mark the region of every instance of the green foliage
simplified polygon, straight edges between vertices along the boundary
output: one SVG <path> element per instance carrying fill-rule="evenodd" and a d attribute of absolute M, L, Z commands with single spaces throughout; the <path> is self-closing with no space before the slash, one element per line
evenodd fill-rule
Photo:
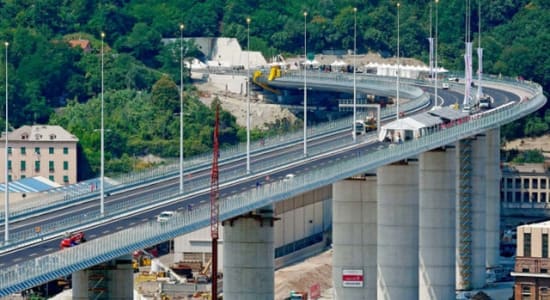
<path fill-rule="evenodd" d="M 131 162 L 124 155 L 151 153 L 173 156 L 179 152 L 177 114 L 179 110 L 179 87 L 189 83 L 189 70 L 181 66 L 181 58 L 186 61 L 202 55 L 192 42 L 184 41 L 182 55 L 179 42 L 163 44 L 162 38 L 180 38 L 179 24 L 186 24 L 182 37 L 215 36 L 236 37 L 244 49 L 250 32 L 250 48 L 269 57 L 279 53 L 302 54 L 304 50 L 304 33 L 307 33 L 307 51 L 317 53 L 326 50 L 351 50 L 356 40 L 358 52 L 376 51 L 393 57 L 397 50 L 397 9 L 395 1 L 370 1 L 283 0 L 279 1 L 223 0 L 143 0 L 139 1 L 40 0 L 36 1 L 4 1 L 0 7 L 0 37 L 9 42 L 7 62 L 8 75 L 10 122 L 14 127 L 32 123 L 66 124 L 68 130 L 77 135 L 83 144 L 82 151 L 94 167 L 97 160 L 99 97 L 101 91 L 100 32 L 105 32 L 104 47 L 104 86 L 109 124 L 113 129 L 107 142 L 111 159 L 121 159 L 124 165 Z M 541 83 L 546 91 L 550 89 L 550 57 L 546 48 L 550 41 L 550 12 L 550 4 L 543 0 L 480 0 L 483 19 L 479 20 L 476 1 L 471 7 L 473 40 L 477 44 L 477 27 L 481 25 L 481 45 L 484 49 L 484 72 L 509 76 L 518 76 Z M 437 11 L 433 1 L 401 1 L 400 16 L 400 55 L 428 60 L 427 38 L 430 32 L 430 7 L 438 16 L 438 65 L 451 70 L 463 70 L 465 1 L 438 2 Z M 185 152 L 196 153 L 210 148 L 213 123 L 212 111 L 199 105 L 193 95 L 185 93 L 185 130 L 194 133 L 185 142 Z M 502 132 L 506 139 L 545 134 L 550 123 L 548 113 L 529 117 L 503 127 Z M 223 128 L 220 142 L 230 144 L 243 139 L 243 131 L 227 113 L 222 113 Z M 91 41 L 91 52 L 69 47 L 68 40 L 81 38 Z M 283 122 L 264 133 L 253 131 L 252 138 L 259 138 L 292 126 Z M 357 19 L 357 39 L 353 39 L 355 15 Z M 126 168 L 113 164 L 113 171 Z M 249 28 L 245 22 L 248 16 L 252 21 Z M 0 82 L 4 82 L 4 72 L 0 72 Z"/>
<path fill-rule="evenodd" d="M 514 163 L 543 163 L 545 159 L 544 156 L 540 150 L 525 150 L 527 151 L 519 152 L 518 155 L 511 161 Z"/>
<path fill-rule="evenodd" d="M 175 115 L 171 109 L 153 102 L 153 94 L 139 92 L 128 90 L 107 91 L 104 96 L 105 152 L 106 169 L 108 173 L 126 172 L 142 165 L 137 163 L 136 156 L 154 155 L 162 157 L 177 157 L 179 153 L 179 106 Z M 92 172 L 97 174 L 100 163 L 100 118 L 101 98 L 94 98 L 85 103 L 70 101 L 67 106 L 52 116 L 50 122 L 62 126 L 72 133 L 79 137 L 82 152 L 87 159 L 78 165 L 89 165 L 91 170 L 80 176 L 89 176 Z M 188 157 L 211 150 L 214 121 L 214 112 L 201 103 L 190 91 L 184 95 L 184 111 L 183 115 L 184 123 L 184 156 Z M 238 129 L 235 118 L 226 111 L 220 110 L 220 142 L 221 146 L 234 144 L 238 141 L 236 133 Z M 165 78 L 168 85 L 173 87 L 173 82 Z"/>

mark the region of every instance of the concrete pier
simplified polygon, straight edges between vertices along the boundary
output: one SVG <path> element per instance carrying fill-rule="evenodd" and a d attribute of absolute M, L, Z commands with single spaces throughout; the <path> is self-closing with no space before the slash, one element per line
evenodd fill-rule
<path fill-rule="evenodd" d="M 274 253 L 273 208 L 270 206 L 223 222 L 224 239 L 223 266 L 223 293 L 224 299 L 233 300 L 269 300 L 274 299 Z"/>
<path fill-rule="evenodd" d="M 501 179 L 500 160 L 500 129 L 498 128 L 487 131 L 487 151 L 488 151 L 486 167 L 486 197 L 487 201 L 486 206 L 486 267 L 493 267 L 499 264 L 500 249 L 499 248 L 500 226 L 500 183 Z"/>
<path fill-rule="evenodd" d="M 376 299 L 377 291 L 376 278 L 377 242 L 377 189 L 376 176 L 368 174 L 340 181 L 333 184 L 333 265 L 332 274 L 335 299 Z M 361 271 L 364 278 L 361 282 L 351 282 L 346 274 Z"/>
<path fill-rule="evenodd" d="M 474 138 L 461 140 L 457 144 L 457 238 L 456 256 L 457 260 L 457 281 L 456 290 L 470 290 L 484 287 L 486 280 L 486 242 L 486 175 L 487 143 L 485 135 L 479 135 Z"/>
<path fill-rule="evenodd" d="M 396 163 L 377 168 L 378 182 L 377 196 L 378 204 L 378 230 L 377 236 L 378 240 L 377 257 L 378 268 L 377 277 L 377 299 L 384 300 L 397 300 L 404 299 L 413 300 L 418 299 L 418 288 L 419 284 L 418 275 L 419 260 L 418 253 L 418 227 L 419 223 L 418 202 L 418 162 L 409 160 Z"/>
<path fill-rule="evenodd" d="M 72 299 L 80 300 L 95 299 L 107 299 L 122 300 L 133 299 L 134 286 L 133 281 L 134 276 L 131 257 L 132 256 L 128 255 L 87 269 L 76 272 L 72 274 L 72 291 L 73 295 Z"/>
<path fill-rule="evenodd" d="M 455 226 L 456 202 L 455 177 L 456 179 L 455 150 L 453 146 L 422 153 L 419 157 L 419 290 L 419 299 L 444 300 L 455 298 Z"/>

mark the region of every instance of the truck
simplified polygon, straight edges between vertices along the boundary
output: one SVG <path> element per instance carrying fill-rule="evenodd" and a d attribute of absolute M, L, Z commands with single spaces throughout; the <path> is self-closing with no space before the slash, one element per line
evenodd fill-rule
<path fill-rule="evenodd" d="M 368 132 L 377 130 L 377 125 L 376 118 L 372 116 L 368 116 L 363 120 L 356 120 L 354 126 L 354 134 L 357 135 L 363 135 L 367 133 Z"/>
<path fill-rule="evenodd" d="M 490 109 L 492 106 L 493 99 L 488 95 L 482 95 L 479 100 L 479 107 L 482 108 Z"/>

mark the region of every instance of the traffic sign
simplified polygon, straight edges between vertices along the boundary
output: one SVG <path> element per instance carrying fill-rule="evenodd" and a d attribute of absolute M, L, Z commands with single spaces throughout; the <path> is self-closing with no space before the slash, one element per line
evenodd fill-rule
<path fill-rule="evenodd" d="M 342 272 L 342 286 L 345 287 L 363 287 L 364 278 L 363 275 L 363 270 L 361 269 L 343 269 Z"/>

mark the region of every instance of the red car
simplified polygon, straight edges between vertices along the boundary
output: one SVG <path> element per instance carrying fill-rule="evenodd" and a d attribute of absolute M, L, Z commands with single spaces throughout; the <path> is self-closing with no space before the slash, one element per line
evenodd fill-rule
<path fill-rule="evenodd" d="M 77 245 L 86 241 L 85 237 L 84 232 L 77 232 L 69 234 L 61 241 L 60 246 L 60 248 L 69 248 Z"/>

